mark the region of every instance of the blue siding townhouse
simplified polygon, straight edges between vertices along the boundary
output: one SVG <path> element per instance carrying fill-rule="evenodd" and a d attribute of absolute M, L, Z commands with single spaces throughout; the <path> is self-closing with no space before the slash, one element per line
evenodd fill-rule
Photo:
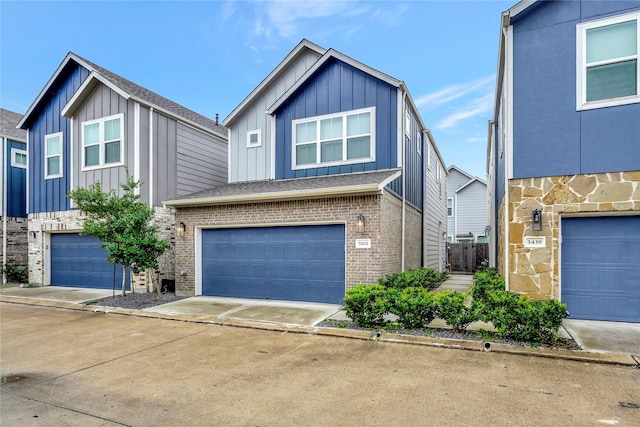
<path fill-rule="evenodd" d="M 177 291 L 186 295 L 207 295 L 341 303 L 347 289 L 357 283 L 372 283 L 385 274 L 422 266 L 443 267 L 446 230 L 446 168 L 431 135 L 423 123 L 404 83 L 332 49 L 325 49 L 303 39 L 266 78 L 223 121 L 229 132 L 229 183 L 184 197 L 165 201 L 166 206 L 177 207 L 176 220 L 185 226 L 185 234 L 176 241 L 176 270 L 182 273 L 176 280 Z"/>
<path fill-rule="evenodd" d="M 495 111 L 489 130 L 488 156 L 489 192 L 492 198 L 490 217 L 496 232 L 492 239 L 496 249 L 493 260 L 506 278 L 508 289 L 538 298 L 556 298 L 567 304 L 570 318 L 640 323 L 640 1 L 575 1 L 530 1 L 518 3 L 502 15 Z"/>
<path fill-rule="evenodd" d="M 26 200 L 27 160 L 27 149 L 26 145 L 27 135 L 25 131 L 15 128 L 22 115 L 5 109 L 0 109 L 0 186 L 2 193 L 0 200 L 0 220 L 2 224 L 2 244 L 0 251 L 3 267 L 9 264 L 23 267 L 27 266 L 27 223 Z M 3 274 L 3 284 L 6 283 L 6 278 Z"/>
<path fill-rule="evenodd" d="M 29 273 L 31 282 L 46 285 L 110 288 L 121 280 L 121 268 L 106 263 L 106 253 L 95 238 L 81 235 L 82 213 L 74 207 L 67 195 L 70 190 L 100 182 L 104 191 L 114 190 L 121 193 L 120 184 L 126 180 L 126 170 L 144 183 L 139 190 L 141 201 L 155 207 L 156 219 L 164 236 L 175 239 L 174 211 L 163 207 L 161 201 L 227 182 L 227 131 L 219 124 L 70 52 L 63 60 L 17 125 L 28 132 L 28 157 Z M 172 246 L 160 261 L 160 279 L 174 280 L 174 257 Z M 144 282 L 144 274 L 133 278 L 133 284 L 148 287 Z"/>

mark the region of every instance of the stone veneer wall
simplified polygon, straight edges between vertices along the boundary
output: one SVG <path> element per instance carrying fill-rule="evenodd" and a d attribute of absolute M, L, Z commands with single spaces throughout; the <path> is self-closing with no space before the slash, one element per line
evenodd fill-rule
<path fill-rule="evenodd" d="M 176 292 L 180 295 L 195 295 L 195 227 L 257 226 L 272 225 L 326 224 L 333 223 L 346 225 L 346 285 L 348 289 L 359 283 L 375 283 L 379 277 L 392 272 L 400 271 L 400 236 L 401 206 L 395 196 L 386 193 L 382 195 L 359 196 L 272 202 L 180 208 L 176 211 L 176 222 L 184 222 L 187 227 L 185 236 L 176 239 L 176 268 L 178 272 L 185 271 L 184 275 L 176 274 Z M 364 215 L 366 223 L 365 232 L 361 234 L 356 233 L 356 217 L 359 213 Z M 371 249 L 355 249 L 355 239 L 371 239 Z M 413 226 L 407 229 L 407 234 L 420 241 L 420 235 Z M 415 219 L 416 213 L 406 215 L 412 223 L 421 221 Z"/>
<path fill-rule="evenodd" d="M 7 264 L 11 264 L 24 267 L 28 265 L 28 245 L 27 238 L 28 222 L 27 218 L 15 217 L 7 217 L 6 228 L 7 226 L 7 240 L 6 244 L 7 250 L 6 258 Z M 0 243 L 0 261 L 3 257 L 3 245 Z M 4 222 L 3 219 L 0 215 L 0 223 Z"/>
<path fill-rule="evenodd" d="M 560 220 L 563 215 L 591 215 L 596 214 L 602 216 L 625 213 L 640 214 L 640 171 L 535 178 L 517 179 L 509 181 L 509 217 L 510 221 L 509 238 L 509 286 L 512 291 L 528 294 L 535 299 L 559 298 L 559 266 L 560 235 L 559 228 Z M 523 236 L 546 236 L 546 248 L 524 248 Z M 534 232 L 531 227 L 531 212 L 535 209 L 542 210 L 542 231 Z"/>
<path fill-rule="evenodd" d="M 30 283 L 41 285 L 45 283 L 45 252 L 44 248 L 45 240 L 45 233 L 72 232 L 78 232 L 82 231 L 83 216 L 81 211 L 77 210 L 37 213 L 29 214 L 28 227 L 29 234 L 33 233 L 28 245 L 28 254 L 29 276 Z M 159 233 L 161 237 L 166 237 L 170 239 L 170 245 L 166 252 L 159 259 L 160 271 L 160 279 L 174 279 L 175 275 L 175 209 L 169 208 L 155 207 L 155 220 L 159 225 Z M 137 292 L 148 290 L 145 275 L 132 274 L 132 282 Z"/>

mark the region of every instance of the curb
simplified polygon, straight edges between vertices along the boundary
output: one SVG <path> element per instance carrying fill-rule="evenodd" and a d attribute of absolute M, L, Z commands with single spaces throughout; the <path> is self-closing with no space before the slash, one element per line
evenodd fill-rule
<path fill-rule="evenodd" d="M 531 348 L 491 342 L 445 338 L 436 338 L 420 336 L 397 334 L 390 334 L 373 331 L 307 326 L 251 321 L 212 316 L 185 315 L 148 312 L 142 310 L 89 305 L 67 302 L 0 295 L 0 302 L 25 305 L 98 313 L 196 323 L 270 331 L 274 332 L 297 333 L 351 339 L 369 340 L 382 343 L 419 345 L 452 349 L 485 352 L 491 352 L 569 360 L 582 362 L 629 366 L 640 368 L 640 361 L 630 355 L 624 354 L 550 348 Z"/>

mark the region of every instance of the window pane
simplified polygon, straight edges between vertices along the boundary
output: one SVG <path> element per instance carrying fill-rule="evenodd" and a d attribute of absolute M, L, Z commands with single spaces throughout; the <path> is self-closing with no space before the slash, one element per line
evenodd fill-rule
<path fill-rule="evenodd" d="M 258 144 L 258 134 L 256 133 L 251 133 L 249 137 L 249 143 L 253 145 Z"/>
<path fill-rule="evenodd" d="M 46 174 L 49 176 L 52 175 L 56 175 L 60 174 L 60 158 L 58 157 L 50 157 L 52 158 L 47 158 L 47 170 Z"/>
<path fill-rule="evenodd" d="M 104 127 L 105 137 L 105 141 L 109 141 L 113 140 L 120 139 L 120 118 L 116 119 L 105 121 Z"/>
<path fill-rule="evenodd" d="M 322 142 L 321 147 L 321 162 L 342 161 L 342 139 L 339 140 L 330 141 L 326 142 Z"/>
<path fill-rule="evenodd" d="M 54 137 L 48 137 L 46 141 L 47 145 L 46 149 L 47 151 L 46 155 L 56 155 L 60 154 L 60 139 L 59 135 Z"/>
<path fill-rule="evenodd" d="M 371 133 L 370 132 L 370 112 L 349 116 L 348 115 L 347 122 L 347 136 L 367 134 Z"/>
<path fill-rule="evenodd" d="M 587 43 L 587 64 L 592 62 L 603 61 L 637 54 L 637 21 L 634 20 L 592 29 L 586 31 Z"/>
<path fill-rule="evenodd" d="M 94 124 L 84 126 L 84 145 L 89 145 L 99 143 L 99 122 Z"/>
<path fill-rule="evenodd" d="M 120 163 L 120 141 L 112 143 L 105 144 L 105 163 Z"/>
<path fill-rule="evenodd" d="M 306 123 L 300 123 L 296 125 L 296 143 L 312 142 L 316 140 L 316 122 L 308 122 Z"/>
<path fill-rule="evenodd" d="M 637 95 L 637 60 L 605 65 L 589 68 L 587 70 L 587 101 L 591 101 L 621 97 L 633 95 Z"/>
<path fill-rule="evenodd" d="M 367 137 L 351 138 L 347 139 L 347 159 L 369 158 L 371 157 L 370 148 L 370 137 L 366 136 Z"/>
<path fill-rule="evenodd" d="M 99 146 L 91 146 L 89 147 L 85 147 L 85 166 L 91 166 L 98 165 L 99 163 Z"/>
<path fill-rule="evenodd" d="M 321 121 L 321 125 L 320 136 L 321 140 L 333 139 L 342 137 L 342 117 L 336 117 L 338 118 L 326 119 Z"/>
<path fill-rule="evenodd" d="M 27 158 L 26 154 L 20 153 L 15 153 L 14 162 L 16 164 L 22 165 L 26 165 L 27 163 Z"/>
<path fill-rule="evenodd" d="M 296 146 L 296 164 L 298 165 L 311 164 L 316 163 L 316 144 L 307 144 L 303 145 Z"/>

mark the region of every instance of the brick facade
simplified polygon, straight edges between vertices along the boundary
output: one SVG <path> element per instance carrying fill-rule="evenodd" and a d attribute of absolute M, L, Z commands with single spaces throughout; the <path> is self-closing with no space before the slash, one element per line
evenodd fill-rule
<path fill-rule="evenodd" d="M 350 288 L 359 283 L 375 283 L 378 278 L 390 273 L 401 271 L 401 231 L 402 203 L 397 197 L 386 192 L 382 195 L 354 196 L 317 199 L 179 208 L 176 213 L 176 222 L 183 222 L 187 225 L 185 235 L 176 239 L 176 294 L 189 296 L 195 294 L 196 249 L 195 236 L 202 228 L 278 225 L 325 224 L 332 223 L 346 225 L 346 287 Z M 422 259 L 422 215 L 413 208 L 407 205 L 407 215 L 405 268 L 419 267 Z M 365 232 L 360 234 L 356 232 L 356 217 L 360 214 L 364 215 L 366 223 Z M 356 249 L 355 239 L 371 239 L 371 249 Z"/>
<path fill-rule="evenodd" d="M 509 204 L 508 208 L 509 222 L 508 248 L 509 258 L 509 286 L 512 291 L 527 294 L 534 298 L 546 299 L 550 298 L 559 299 L 560 245 L 560 223 L 563 216 L 595 215 L 600 216 L 619 215 L 623 214 L 640 215 L 640 171 L 518 179 L 509 181 Z M 499 259 L 504 261 L 505 247 L 504 222 L 504 206 L 500 206 L 499 214 L 498 241 Z M 524 236 L 546 236 L 546 248 L 524 248 Z M 542 231 L 532 231 L 531 212 L 535 209 L 542 210 Z M 504 275 L 504 262 L 502 262 L 499 271 Z"/>
<path fill-rule="evenodd" d="M 74 232 L 79 233 L 82 229 L 83 219 L 82 212 L 78 210 L 48 212 L 29 214 L 28 227 L 29 234 L 28 255 L 29 277 L 31 283 L 38 285 L 48 285 L 45 275 L 45 260 L 46 254 L 45 247 L 48 243 L 48 234 L 68 232 Z M 165 208 L 155 207 L 155 220 L 159 225 L 159 235 L 170 239 L 170 245 L 166 252 L 162 255 L 159 261 L 160 268 L 159 272 L 160 279 L 174 279 L 175 259 L 174 251 L 175 245 L 175 212 L 173 208 Z M 143 292 L 149 290 L 147 286 L 146 275 L 142 274 L 138 275 L 132 273 L 132 281 L 136 292 Z"/>
<path fill-rule="evenodd" d="M 27 238 L 28 222 L 27 218 L 15 217 L 6 217 L 6 249 L 7 247 L 6 260 L 7 264 L 10 264 L 24 267 L 28 265 L 28 251 Z M 0 259 L 4 257 L 3 250 L 3 245 L 0 245 Z M 0 215 L 0 223 L 4 222 L 3 219 Z"/>

